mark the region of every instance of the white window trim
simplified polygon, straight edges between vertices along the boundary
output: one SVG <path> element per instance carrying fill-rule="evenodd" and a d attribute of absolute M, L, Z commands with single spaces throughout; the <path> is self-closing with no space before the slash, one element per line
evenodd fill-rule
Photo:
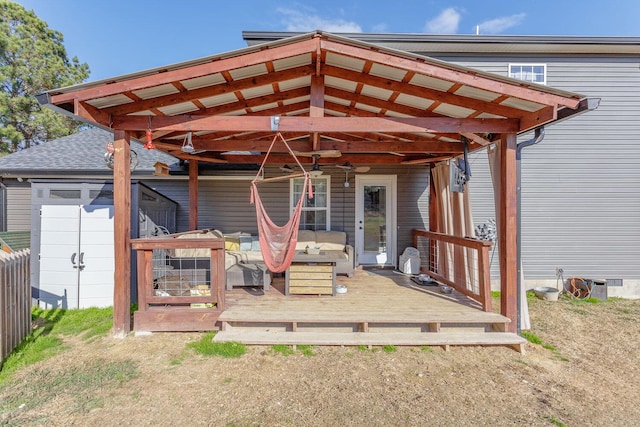
<path fill-rule="evenodd" d="M 321 179 L 326 181 L 327 195 L 327 204 L 326 208 L 320 208 L 316 207 L 310 208 L 305 208 L 303 205 L 302 211 L 326 211 L 326 220 L 325 229 L 330 231 L 331 223 L 331 177 L 328 175 L 325 176 L 323 175 L 316 178 L 309 178 L 312 180 L 314 179 L 319 180 Z M 290 181 L 290 192 L 289 190 L 290 200 L 289 204 L 290 208 L 290 212 L 293 213 L 294 207 L 294 183 L 295 179 L 302 180 L 305 178 L 292 178 Z"/>
<path fill-rule="evenodd" d="M 513 66 L 528 67 L 543 67 L 543 74 L 544 78 L 543 82 L 533 82 L 526 80 L 521 80 L 529 83 L 546 85 L 547 83 L 547 64 L 543 63 L 509 63 L 508 66 L 507 74 L 510 78 L 512 74 L 511 70 Z"/>

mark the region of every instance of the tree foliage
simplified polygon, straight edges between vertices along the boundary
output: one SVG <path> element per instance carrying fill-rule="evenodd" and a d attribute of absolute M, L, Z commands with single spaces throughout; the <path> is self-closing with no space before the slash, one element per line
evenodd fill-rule
<path fill-rule="evenodd" d="M 80 63 L 76 57 L 69 59 L 63 43 L 63 34 L 48 27 L 47 23 L 38 18 L 33 11 L 28 11 L 18 4 L 7 0 L 0 0 L 0 153 L 11 152 L 76 132 L 80 124 L 71 119 L 53 111 L 40 107 L 35 96 L 45 91 L 82 82 L 89 76 L 89 68 L 86 63 Z"/>

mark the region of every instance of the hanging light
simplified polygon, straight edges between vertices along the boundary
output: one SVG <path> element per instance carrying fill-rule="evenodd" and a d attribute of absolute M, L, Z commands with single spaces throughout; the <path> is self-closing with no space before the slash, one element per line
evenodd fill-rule
<path fill-rule="evenodd" d="M 157 148 L 153 143 L 153 135 L 151 130 L 149 128 L 146 132 L 146 143 L 144 144 L 144 148 L 148 150 L 156 149 Z"/>
<path fill-rule="evenodd" d="M 323 171 L 321 170 L 319 165 L 318 162 L 320 155 L 316 154 L 313 155 L 314 161 L 314 163 L 312 169 L 309 173 L 309 174 L 312 178 L 316 178 L 322 175 Z"/>
<path fill-rule="evenodd" d="M 192 142 L 192 133 L 188 132 L 184 139 L 181 149 L 182 152 L 190 154 L 195 152 L 195 149 Z"/>

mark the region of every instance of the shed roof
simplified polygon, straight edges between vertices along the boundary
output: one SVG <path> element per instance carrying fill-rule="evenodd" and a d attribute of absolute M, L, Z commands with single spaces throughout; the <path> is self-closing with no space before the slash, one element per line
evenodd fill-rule
<path fill-rule="evenodd" d="M 19 176 L 26 177 L 55 174 L 60 175 L 112 175 L 113 171 L 108 167 L 104 159 L 105 149 L 105 144 L 113 139 L 113 133 L 97 128 L 91 128 L 80 132 L 19 151 L 0 158 L 0 176 L 7 177 Z M 154 164 L 159 161 L 170 165 L 179 162 L 177 158 L 161 152 L 145 150 L 139 142 L 133 140 L 132 148 L 137 153 L 139 164 L 133 173 L 135 175 L 149 175 L 154 173 Z"/>
<path fill-rule="evenodd" d="M 219 163 L 259 163 L 272 140 L 275 130 L 281 131 L 294 150 L 303 153 L 322 153 L 330 151 L 353 163 L 427 163 L 459 155 L 463 150 L 463 141 L 468 141 L 471 150 L 485 146 L 499 133 L 520 133 L 587 110 L 589 105 L 585 96 L 495 75 L 417 55 L 319 31 L 315 31 L 222 54 L 97 82 L 52 90 L 39 97 L 40 102 L 64 113 L 103 127 L 130 131 L 140 140 L 149 129 L 158 148 L 177 157 Z M 290 160 L 281 146 L 269 159 L 273 163 L 286 163 Z M 185 153 L 181 149 L 190 131 L 196 153 Z"/>

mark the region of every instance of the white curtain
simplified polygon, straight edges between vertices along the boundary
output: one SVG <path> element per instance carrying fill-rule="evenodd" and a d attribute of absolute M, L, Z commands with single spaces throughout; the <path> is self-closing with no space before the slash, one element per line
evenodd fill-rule
<path fill-rule="evenodd" d="M 500 172 L 501 168 L 500 153 L 500 147 L 501 141 L 496 141 L 493 145 L 488 147 L 487 151 L 494 192 L 494 199 L 496 219 L 497 230 L 501 229 L 502 220 L 500 216 L 500 211 L 499 207 L 501 194 Z M 520 260 L 520 281 L 521 285 L 518 312 L 520 319 L 520 330 L 529 330 L 531 326 L 526 295 L 526 290 L 524 284 L 524 277 L 522 265 L 522 260 Z"/>
<path fill-rule="evenodd" d="M 432 177 L 437 195 L 436 206 L 439 213 L 438 217 L 437 230 L 432 230 L 445 234 L 461 237 L 475 237 L 475 232 L 469 194 L 469 184 L 467 184 L 464 193 L 452 192 L 449 185 L 450 175 L 450 161 L 437 163 L 432 169 Z M 457 283 L 464 283 L 466 288 L 475 293 L 479 293 L 477 275 L 477 257 L 473 255 L 473 250 L 464 248 L 460 246 L 438 242 L 437 272 L 447 278 Z M 454 272 L 454 265 L 464 265 L 464 269 Z"/>

